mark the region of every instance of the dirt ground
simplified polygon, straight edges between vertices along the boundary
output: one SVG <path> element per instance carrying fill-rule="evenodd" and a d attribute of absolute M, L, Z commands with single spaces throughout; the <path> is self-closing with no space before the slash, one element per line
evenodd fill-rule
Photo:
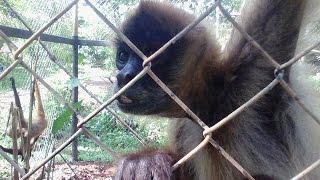
<path fill-rule="evenodd" d="M 52 179 L 51 177 L 50 179 L 57 180 L 112 180 L 112 176 L 113 177 L 116 170 L 116 168 L 109 165 L 99 163 L 89 162 L 77 162 L 79 163 L 70 164 L 70 168 L 67 164 L 55 164 L 53 174 L 51 174 Z"/>
<path fill-rule="evenodd" d="M 112 165 L 105 164 L 92 162 L 77 162 L 79 163 L 70 164 L 71 168 L 66 164 L 55 164 L 53 173 L 49 179 L 56 180 L 111 180 L 116 170 Z M 3 124 L 7 123 L 3 120 L 7 119 L 10 103 L 12 100 L 12 91 L 0 93 L 0 117 L 2 117 L 0 121 Z M 10 179 L 9 174 L 3 176 L 4 174 L 1 175 L 1 171 L 10 172 L 10 165 L 6 164 L 0 164 L 0 180 L 5 180 Z M 20 99 L 24 101 L 28 101 L 29 95 L 29 91 L 23 91 L 19 89 Z M 37 172 L 29 179 L 34 180 L 38 178 L 41 172 Z M 4 133 L 6 125 L 2 125 L 0 128 L 0 135 Z M 47 180 L 47 177 L 43 178 Z"/>

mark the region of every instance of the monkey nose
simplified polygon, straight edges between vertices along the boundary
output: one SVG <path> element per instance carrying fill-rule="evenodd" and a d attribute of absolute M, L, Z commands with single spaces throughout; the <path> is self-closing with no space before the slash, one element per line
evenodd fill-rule
<path fill-rule="evenodd" d="M 118 82 L 122 84 L 126 84 L 127 83 L 134 78 L 135 75 L 134 72 L 130 71 L 131 70 L 127 70 L 125 71 L 121 71 L 118 73 L 116 77 Z"/>

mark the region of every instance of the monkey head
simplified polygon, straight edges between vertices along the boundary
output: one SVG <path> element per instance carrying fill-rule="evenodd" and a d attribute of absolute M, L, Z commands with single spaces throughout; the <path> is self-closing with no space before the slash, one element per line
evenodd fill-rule
<path fill-rule="evenodd" d="M 199 83 L 205 83 L 205 78 L 201 78 L 208 72 L 204 66 L 210 67 L 208 57 L 203 56 L 204 52 L 212 50 L 207 38 L 212 39 L 212 37 L 206 33 L 206 28 L 199 24 L 179 40 L 172 44 L 160 55 L 152 61 L 151 70 L 176 94 L 185 102 L 188 96 L 196 96 L 199 91 L 199 87 L 195 92 L 193 86 L 202 87 Z M 121 30 L 127 38 L 131 40 L 147 57 L 156 51 L 189 24 L 194 20 L 194 16 L 191 15 L 168 4 L 159 5 L 152 1 L 142 1 L 136 9 L 131 12 L 125 22 L 121 25 Z M 137 82 L 120 96 L 117 101 L 119 107 L 123 112 L 138 114 L 155 114 L 172 117 L 183 112 L 163 90 L 147 75 Z M 115 45 L 117 49 L 116 58 L 116 66 L 119 71 L 117 75 L 117 82 L 115 91 L 119 90 L 137 75 L 143 69 L 142 64 L 142 59 L 137 56 L 120 38 L 116 38 Z M 214 50 L 218 49 L 214 46 Z M 188 73 L 193 71 L 193 74 Z"/>

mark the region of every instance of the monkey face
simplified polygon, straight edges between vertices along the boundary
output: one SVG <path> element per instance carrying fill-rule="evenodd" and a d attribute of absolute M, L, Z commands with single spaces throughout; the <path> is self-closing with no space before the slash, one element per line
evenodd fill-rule
<path fill-rule="evenodd" d="M 120 109 L 125 112 L 139 114 L 156 114 L 163 113 L 172 106 L 173 102 L 169 96 L 147 75 L 137 82 L 122 95 L 118 99 L 117 103 Z M 123 30 L 125 35 L 147 56 L 149 56 L 157 50 L 164 44 L 172 38 L 174 34 L 154 27 L 158 27 L 153 20 L 144 17 L 144 23 L 149 22 L 150 25 L 145 26 L 140 24 L 142 20 L 138 18 L 137 24 L 130 24 L 129 27 L 137 27 L 135 28 L 126 28 Z M 142 64 L 142 59 L 137 56 L 124 42 L 118 40 L 116 43 L 117 49 L 116 64 L 118 71 L 117 78 L 116 91 L 125 85 L 137 75 L 143 69 Z M 164 83 L 174 90 L 175 90 L 174 86 L 177 72 L 179 68 L 179 64 L 177 60 L 179 57 L 174 53 L 178 46 L 172 46 L 159 56 L 153 60 L 151 69 Z"/>
<path fill-rule="evenodd" d="M 121 110 L 128 113 L 141 114 L 159 114 L 163 113 L 172 106 L 173 102 L 169 96 L 147 75 L 139 80 L 131 87 L 122 94 L 117 100 L 117 104 Z M 115 91 L 117 91 L 125 85 L 137 75 L 143 69 L 142 64 L 143 61 L 132 51 L 124 45 L 120 45 L 117 49 L 116 64 L 117 68 L 119 71 L 117 75 L 117 82 L 115 87 Z M 175 61 L 171 59 L 170 49 L 152 61 L 152 71 L 166 84 L 167 84 L 174 92 L 176 88 L 174 86 L 177 72 L 179 68 L 178 64 L 174 64 Z M 153 52 L 144 51 L 145 54 L 148 55 L 152 54 Z"/>
<path fill-rule="evenodd" d="M 132 13 L 121 26 L 121 30 L 127 38 L 141 50 L 146 56 L 150 56 L 183 29 L 189 23 L 193 20 L 190 15 L 182 13 L 171 15 L 172 19 L 168 19 L 167 14 L 154 14 L 153 8 L 157 9 L 159 7 L 152 2 L 148 3 L 141 3 L 137 10 Z M 172 99 L 147 75 L 137 82 L 118 98 L 117 102 L 120 109 L 126 112 L 138 114 L 158 114 L 166 116 L 167 111 L 172 110 L 172 106 L 176 106 Z M 181 73 L 180 70 L 185 60 L 183 57 L 186 42 L 182 39 L 177 41 L 156 58 L 152 62 L 151 70 L 175 93 L 177 92 L 179 86 L 177 82 Z M 116 91 L 125 85 L 137 75 L 143 69 L 142 65 L 142 61 L 120 38 L 116 38 L 115 45 L 117 49 L 116 61 L 116 65 L 119 72 L 117 75 L 117 82 L 115 90 Z M 183 18 L 186 21 L 179 21 Z M 168 7 L 164 6 L 165 10 Z M 176 17 L 181 16 L 180 19 Z"/>

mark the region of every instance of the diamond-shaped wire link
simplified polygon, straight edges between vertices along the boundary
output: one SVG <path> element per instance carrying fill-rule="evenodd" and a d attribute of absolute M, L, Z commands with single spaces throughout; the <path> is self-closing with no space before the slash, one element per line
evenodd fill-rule
<path fill-rule="evenodd" d="M 92 97 L 98 101 L 101 105 L 84 118 L 68 103 L 64 99 L 61 95 L 60 95 L 23 61 L 21 56 L 19 56 L 23 51 L 26 48 L 65 13 L 71 9 L 79 0 L 74 0 L 67 7 L 42 28 L 36 32 L 20 47 L 16 49 L 13 56 L 15 60 L 0 76 L 0 80 L 4 77 L 19 64 L 22 66 L 34 76 L 67 107 L 71 109 L 76 113 L 79 120 L 78 126 L 79 130 L 69 138 L 69 139 L 53 152 L 37 166 L 21 178 L 26 179 L 47 162 L 66 147 L 77 137 L 82 133 L 88 136 L 115 159 L 118 159 L 118 156 L 106 146 L 100 142 L 98 138 L 97 138 L 83 125 L 104 109 L 125 91 L 133 85 L 137 81 L 147 74 L 185 110 L 192 118 L 196 122 L 204 128 L 204 132 L 205 138 L 199 145 L 184 157 L 173 166 L 175 168 L 182 164 L 196 154 L 201 149 L 209 143 L 210 143 L 234 166 L 243 174 L 245 178 L 252 179 L 254 178 L 222 148 L 211 138 L 211 133 L 222 126 L 227 123 L 251 105 L 268 92 L 279 83 L 286 91 L 299 105 L 309 115 L 319 124 L 320 124 L 319 120 L 297 97 L 295 93 L 290 87 L 282 78 L 283 75 L 281 70 L 290 66 L 313 49 L 320 45 L 320 41 L 306 49 L 284 64 L 279 64 L 253 39 L 240 25 L 236 23 L 230 15 L 224 8 L 218 0 L 204 13 L 201 15 L 193 22 L 152 55 L 147 57 L 127 38 L 88 0 L 84 0 L 93 10 L 111 29 L 115 31 L 122 40 L 139 56 L 143 59 L 143 63 L 144 69 L 126 85 L 113 95 L 110 99 L 103 103 L 101 102 L 92 94 Z M 188 108 L 150 69 L 150 64 L 154 58 L 161 54 L 171 43 L 173 43 L 180 38 L 210 14 L 218 6 L 221 12 L 248 41 L 250 43 L 261 52 L 261 53 L 275 69 L 277 75 L 275 79 L 266 87 L 240 107 L 210 128 Z M 298 179 L 302 177 L 320 164 L 320 160 L 316 161 L 316 162 L 296 176 L 292 179 Z M 50 51 L 45 48 L 45 47 L 40 40 L 40 43 L 50 55 Z M 63 65 L 57 65 L 62 69 L 64 69 Z M 72 78 L 73 76 L 65 70 Z M 51 54 L 52 59 L 56 58 Z M 86 87 L 79 86 L 86 90 Z M 87 93 L 91 95 L 88 91 Z"/>

